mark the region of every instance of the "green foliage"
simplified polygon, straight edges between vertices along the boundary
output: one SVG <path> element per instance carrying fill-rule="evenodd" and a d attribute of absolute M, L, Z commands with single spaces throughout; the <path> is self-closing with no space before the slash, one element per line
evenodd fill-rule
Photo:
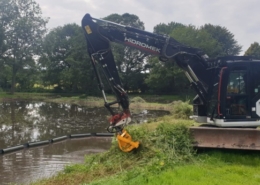
<path fill-rule="evenodd" d="M 6 65 L 3 63 L 2 62 L 0 69 L 0 84 L 2 88 L 6 90 L 6 91 L 10 89 L 11 85 L 12 71 L 12 70 L 11 66 Z"/>
<path fill-rule="evenodd" d="M 189 130 L 187 126 L 187 124 L 181 122 L 174 125 L 172 125 L 167 123 L 161 124 L 157 127 L 156 132 L 154 135 L 155 138 L 151 137 L 151 141 L 152 140 L 154 139 L 155 145 L 156 146 L 161 149 L 163 153 L 167 153 L 167 157 L 164 161 L 168 164 L 180 161 L 187 160 L 191 159 L 192 157 L 193 151 L 191 143 L 191 139 Z"/>
<path fill-rule="evenodd" d="M 34 67 L 28 68 L 24 68 L 19 71 L 19 73 L 17 73 L 17 79 L 16 77 L 17 87 L 16 85 L 17 91 L 32 92 L 34 92 L 34 84 L 40 81 L 39 75 L 39 71 L 37 69 L 36 65 L 32 59 L 31 61 L 27 61 L 27 62 L 32 64 L 30 65 Z"/>
<path fill-rule="evenodd" d="M 197 48 L 202 50 L 212 58 L 221 56 L 230 55 L 238 55 L 242 48 L 237 42 L 234 38 L 234 34 L 230 32 L 227 28 L 210 24 L 206 24 L 198 28 L 192 25 L 187 26 L 180 23 L 172 22 L 167 24 L 161 23 L 154 27 L 154 32 L 163 34 L 167 34 L 171 36 L 175 39 L 183 44 Z"/>
<path fill-rule="evenodd" d="M 189 119 L 189 116 L 191 116 L 193 111 L 192 105 L 188 102 L 190 101 L 181 102 L 183 101 L 175 101 L 171 104 L 173 104 L 171 113 L 173 114 L 174 118 Z"/>
<path fill-rule="evenodd" d="M 163 23 L 161 23 L 155 26 L 154 29 L 154 33 L 165 34 L 170 35 L 172 31 L 176 28 L 180 27 L 184 27 L 186 26 L 180 23 L 175 22 L 171 22 L 167 24 Z"/>
<path fill-rule="evenodd" d="M 210 58 L 214 58 L 227 55 L 237 55 L 241 51 L 241 47 L 234 38 L 234 36 L 227 28 L 219 26 L 215 26 L 210 24 L 206 24 L 198 28 L 192 25 L 184 25 L 180 23 L 172 22 L 167 24 L 161 23 L 154 27 L 154 33 L 167 34 L 181 43 L 185 45 L 200 49 L 206 53 Z M 177 67 L 170 64 L 164 64 L 160 63 L 158 59 L 153 58 L 149 58 L 150 73 L 147 76 L 145 82 L 152 91 L 156 93 L 182 93 L 189 90 L 189 83 L 181 69 Z"/>
<path fill-rule="evenodd" d="M 166 168 L 156 174 L 143 168 L 135 168 L 116 175 L 98 179 L 89 184 L 96 185 L 107 184 L 109 185 L 130 184 L 128 185 L 143 184 L 147 185 L 151 184 L 155 185 L 166 184 L 176 184 L 183 185 L 181 184 L 202 185 L 215 184 L 219 185 L 224 184 L 232 185 L 243 184 L 257 185 L 260 181 L 259 177 L 260 161 L 259 155 L 260 154 L 246 151 L 244 152 L 238 151 L 219 151 L 211 150 L 211 151 L 199 154 L 194 158 L 193 162 L 183 163 L 179 165 L 175 165 L 174 167 Z"/>
<path fill-rule="evenodd" d="M 17 86 L 19 91 L 33 91 L 33 85 L 36 83 L 46 86 L 53 85 L 57 85 L 55 92 L 73 92 L 84 93 L 92 95 L 96 94 L 98 90 L 89 57 L 86 51 L 85 39 L 81 27 L 75 24 L 70 24 L 55 28 L 48 33 L 44 38 L 44 43 L 42 43 L 42 39 L 46 32 L 45 26 L 48 20 L 42 17 L 41 10 L 37 3 L 32 0 L 1 0 L 0 6 L 0 86 L 4 89 Z M 112 44 L 112 48 L 114 56 L 123 85 L 124 89 L 130 92 L 150 92 L 158 94 L 183 93 L 190 91 L 189 83 L 181 69 L 171 63 L 160 63 L 158 59 L 146 55 L 138 50 L 127 47 L 117 44 Z M 225 55 L 236 55 L 241 51 L 241 47 L 234 38 L 234 35 L 227 28 L 210 24 L 206 24 L 198 28 L 192 25 L 184 25 L 181 23 L 172 22 L 168 23 L 160 23 L 154 27 L 154 32 L 156 33 L 169 35 L 183 44 L 201 49 L 212 58 Z M 144 30 L 144 23 L 134 14 L 125 13 L 121 15 L 117 14 L 111 14 L 103 19 Z M 253 43 L 244 55 L 252 55 L 259 58 L 259 43 Z M 34 55 L 40 56 L 40 60 L 35 63 Z"/>
<path fill-rule="evenodd" d="M 250 45 L 250 46 L 246 51 L 244 55 L 247 56 L 252 56 L 256 58 L 256 59 L 260 59 L 260 46 L 258 42 L 254 42 L 254 43 Z"/>
<path fill-rule="evenodd" d="M 145 82 L 153 93 L 160 94 L 165 94 L 178 93 L 187 91 L 188 88 L 189 90 L 189 83 L 185 76 L 180 68 L 175 65 L 171 63 L 161 63 L 157 58 L 153 57 L 154 58 L 150 58 L 149 62 L 150 66 L 150 72 L 146 79 L 145 78 Z"/>
<path fill-rule="evenodd" d="M 0 29 L 4 36 L 4 48 L 2 44 L 0 55 L 2 59 L 1 61 L 4 68 L 8 66 L 12 68 L 12 79 L 11 77 L 12 85 L 12 93 L 15 91 L 16 77 L 19 71 L 25 68 L 31 68 L 35 67 L 33 59 L 33 56 L 41 54 L 41 49 L 42 37 L 46 32 L 45 26 L 48 21 L 44 18 L 42 18 L 41 10 L 39 6 L 35 1 L 31 0 L 0 0 Z"/>
<path fill-rule="evenodd" d="M 121 15 L 117 14 L 112 14 L 104 18 L 106 20 L 107 20 L 120 24 L 136 28 L 143 30 L 144 30 L 144 23 L 140 20 L 138 16 L 137 16 L 133 14 L 125 13 Z"/>
<path fill-rule="evenodd" d="M 2 24 L 0 24 L 0 54 L 1 58 L 0 56 L 0 62 L 2 59 L 2 53 L 6 50 L 5 47 L 4 38 L 5 40 L 4 29 Z"/>
<path fill-rule="evenodd" d="M 55 92 L 82 92 L 89 93 L 97 91 L 97 86 L 95 82 L 92 68 L 89 57 L 86 51 L 86 47 L 84 35 L 81 27 L 75 24 L 68 24 L 61 27 L 55 28 L 45 37 L 44 42 L 44 55 L 40 58 L 39 63 L 41 68 L 42 76 L 42 80 L 44 85 L 50 85 L 57 84 L 58 86 Z"/>
<path fill-rule="evenodd" d="M 219 55 L 221 52 L 221 50 L 220 43 L 212 37 L 209 33 L 204 30 L 199 29 L 194 26 L 190 25 L 189 26 L 183 27 L 179 27 L 175 29 L 171 32 L 170 36 L 174 38 L 181 43 L 192 47 L 198 48 L 205 52 L 208 55 L 213 58 L 219 56 Z"/>
<path fill-rule="evenodd" d="M 112 45 L 112 49 L 114 56 L 115 61 L 118 68 L 119 74 L 122 80 L 123 86 L 125 90 L 132 91 L 140 91 L 144 92 L 145 91 L 147 87 L 145 83 L 144 82 L 145 77 L 147 76 L 145 73 L 147 67 L 144 61 L 146 57 L 146 55 L 138 50 L 125 46 L 113 43 Z M 124 25 L 125 25 L 144 30 L 144 23 L 140 20 L 138 16 L 131 14 L 126 13 L 121 15 L 117 14 L 112 14 L 104 18 L 104 19 Z"/>
<path fill-rule="evenodd" d="M 213 39 L 214 39 L 220 44 L 221 48 L 221 52 L 219 52 L 218 56 L 234 55 L 238 55 L 241 52 L 242 46 L 238 44 L 236 40 L 234 38 L 234 34 L 229 31 L 226 27 L 222 27 L 218 25 L 206 24 L 200 28 L 203 31 L 205 31 L 211 35 Z"/>

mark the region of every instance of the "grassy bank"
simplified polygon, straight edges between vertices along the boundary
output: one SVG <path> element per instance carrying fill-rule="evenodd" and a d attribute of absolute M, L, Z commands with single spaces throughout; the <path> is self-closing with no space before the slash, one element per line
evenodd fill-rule
<path fill-rule="evenodd" d="M 128 127 L 128 129 L 134 139 L 141 141 L 141 146 L 137 151 L 129 153 L 123 153 L 118 149 L 116 141 L 113 141 L 112 146 L 107 152 L 86 157 L 84 164 L 79 164 L 67 166 L 64 171 L 52 178 L 34 183 L 34 185 L 58 185 L 69 184 L 74 185 L 78 184 L 82 185 L 89 184 L 96 185 L 111 184 L 115 185 L 126 184 L 130 185 L 143 184 L 182 184 L 196 185 L 221 184 L 235 185 L 244 184 L 260 184 L 260 158 L 258 152 L 224 151 L 211 151 L 195 152 L 191 146 L 193 144 L 189 134 L 188 127 L 194 122 L 185 120 L 176 120 L 171 116 L 167 116 L 162 118 L 157 122 Z"/>

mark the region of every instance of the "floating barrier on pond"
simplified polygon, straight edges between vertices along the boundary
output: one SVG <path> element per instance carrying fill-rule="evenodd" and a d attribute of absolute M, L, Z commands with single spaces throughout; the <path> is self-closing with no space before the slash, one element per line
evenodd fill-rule
<path fill-rule="evenodd" d="M 80 138 L 89 137 L 111 137 L 115 135 L 112 133 L 85 133 L 83 134 L 73 134 L 59 137 L 48 140 L 32 142 L 29 142 L 22 145 L 18 145 L 13 147 L 9 147 L 4 149 L 0 149 L 0 155 L 3 154 L 4 154 L 17 151 L 20 150 L 24 150 L 22 149 L 33 147 L 44 145 L 46 145 L 60 141 L 62 141 L 68 139 Z"/>
<path fill-rule="evenodd" d="M 96 136 L 94 134 L 90 133 L 86 133 L 84 134 L 74 134 L 70 135 L 70 138 L 74 138 L 87 137 Z"/>
<path fill-rule="evenodd" d="M 17 145 L 19 146 L 10 147 L 5 149 L 1 149 L 2 154 L 15 151 L 19 150 L 24 149 L 24 145 Z"/>
<path fill-rule="evenodd" d="M 101 137 L 111 137 L 115 135 L 114 133 L 96 133 L 96 136 Z"/>
<path fill-rule="evenodd" d="M 48 144 L 50 143 L 50 140 L 44 140 L 44 141 L 30 142 L 26 145 L 28 145 L 28 147 L 32 147 L 37 146 Z"/>
<path fill-rule="evenodd" d="M 55 138 L 54 138 L 49 141 L 53 142 L 56 142 L 64 140 L 69 138 L 69 136 L 63 136 Z"/>

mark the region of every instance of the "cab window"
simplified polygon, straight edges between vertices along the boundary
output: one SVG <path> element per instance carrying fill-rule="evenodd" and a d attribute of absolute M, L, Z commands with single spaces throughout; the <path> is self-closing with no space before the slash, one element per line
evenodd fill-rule
<path fill-rule="evenodd" d="M 243 116 L 247 115 L 248 111 L 248 105 L 247 98 L 248 100 L 247 91 L 247 87 L 246 89 L 247 83 L 247 71 L 245 70 L 234 70 L 230 72 L 229 78 L 227 86 L 226 108 L 226 115 L 229 116 Z"/>
<path fill-rule="evenodd" d="M 228 83 L 227 92 L 229 94 L 246 94 L 246 85 L 245 87 L 246 79 L 246 71 L 242 70 L 238 70 L 236 71 L 232 71 L 230 74 Z"/>

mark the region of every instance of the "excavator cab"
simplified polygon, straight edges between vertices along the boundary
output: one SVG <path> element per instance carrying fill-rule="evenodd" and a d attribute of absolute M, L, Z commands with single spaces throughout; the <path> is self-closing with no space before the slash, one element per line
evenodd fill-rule
<path fill-rule="evenodd" d="M 260 86 L 260 60 L 255 60 L 249 57 L 242 57 L 237 57 L 219 58 L 221 65 L 216 66 L 215 75 L 215 83 L 212 83 L 211 90 L 212 93 L 208 100 L 208 110 L 207 114 L 208 117 L 207 122 L 221 127 L 255 127 L 260 124 L 259 120 L 260 116 L 260 94 L 259 90 Z"/>

